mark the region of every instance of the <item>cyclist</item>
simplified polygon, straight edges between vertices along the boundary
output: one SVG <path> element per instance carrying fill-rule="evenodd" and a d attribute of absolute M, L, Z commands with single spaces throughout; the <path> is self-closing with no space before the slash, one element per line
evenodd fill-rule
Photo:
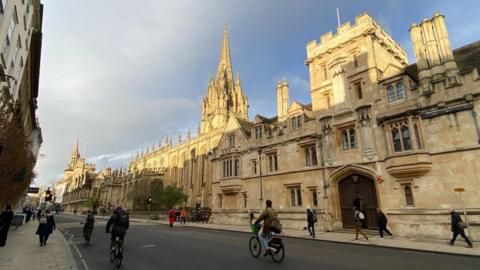
<path fill-rule="evenodd" d="M 123 241 L 124 237 L 129 226 L 129 217 L 128 212 L 120 207 L 117 207 L 108 221 L 106 225 L 106 233 L 110 233 L 110 228 L 113 224 L 113 227 L 111 231 L 111 244 L 110 248 L 114 250 L 115 244 L 115 238 L 118 236 L 123 243 Z"/>
<path fill-rule="evenodd" d="M 93 230 L 94 224 L 94 216 L 92 211 L 90 210 L 88 210 L 85 223 L 83 227 L 83 233 L 84 237 L 89 239 Z"/>
<path fill-rule="evenodd" d="M 266 200 L 266 208 L 257 219 L 254 224 L 256 225 L 263 221 L 263 228 L 262 232 L 260 236 L 260 241 L 265 250 L 264 257 L 272 253 L 272 248 L 268 246 L 269 241 L 270 241 L 272 236 L 272 232 L 278 233 L 281 228 L 277 228 L 271 224 L 278 221 L 276 210 L 272 208 L 272 200 Z"/>

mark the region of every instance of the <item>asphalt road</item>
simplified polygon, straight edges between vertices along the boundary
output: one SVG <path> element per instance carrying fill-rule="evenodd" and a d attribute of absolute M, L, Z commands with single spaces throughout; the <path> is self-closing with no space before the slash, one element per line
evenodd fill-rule
<path fill-rule="evenodd" d="M 437 270 L 446 269 L 480 269 L 480 258 L 392 249 L 298 239 L 284 238 L 286 254 L 285 260 L 280 264 L 276 264 L 268 257 L 253 258 L 248 251 L 249 234 L 202 229 L 179 227 L 170 228 L 164 225 L 148 225 L 144 223 L 132 223 L 125 238 L 123 265 L 120 269 L 133 269 L 137 270 L 150 269 L 223 269 L 229 270 L 238 269 L 325 269 L 329 270 L 344 269 L 381 269 L 392 270 L 396 269 L 407 270 L 420 269 L 424 270 L 433 269 Z M 105 220 L 98 218 L 89 248 L 83 245 L 82 230 L 80 223 L 83 217 L 65 216 L 56 216 L 57 226 L 70 242 L 71 250 L 80 269 L 115 269 L 108 259 L 110 235 L 105 234 Z"/>

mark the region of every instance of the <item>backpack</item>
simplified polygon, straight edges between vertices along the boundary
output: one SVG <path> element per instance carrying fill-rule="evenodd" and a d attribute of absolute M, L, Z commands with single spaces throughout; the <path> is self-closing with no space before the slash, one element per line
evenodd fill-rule
<path fill-rule="evenodd" d="M 124 210 L 123 210 L 118 213 L 117 212 L 117 217 L 114 225 L 113 228 L 114 231 L 119 234 L 124 234 L 127 232 L 128 224 L 128 213 Z"/>
<path fill-rule="evenodd" d="M 318 219 L 316 213 L 314 213 L 313 216 L 314 223 L 317 223 L 318 221 Z"/>
<path fill-rule="evenodd" d="M 276 234 L 280 234 L 282 231 L 282 224 L 281 224 L 279 219 L 277 218 L 272 218 L 270 230 Z M 270 214 L 267 209 L 267 212 L 270 216 Z"/>
<path fill-rule="evenodd" d="M 282 232 L 282 224 L 281 224 L 279 219 L 277 218 L 273 219 L 272 218 L 271 228 L 270 228 L 274 233 L 279 234 Z"/>
<path fill-rule="evenodd" d="M 119 213 L 119 217 L 117 221 L 117 224 L 123 226 L 128 226 L 129 221 L 129 217 L 127 212 L 124 210 L 123 210 Z"/>

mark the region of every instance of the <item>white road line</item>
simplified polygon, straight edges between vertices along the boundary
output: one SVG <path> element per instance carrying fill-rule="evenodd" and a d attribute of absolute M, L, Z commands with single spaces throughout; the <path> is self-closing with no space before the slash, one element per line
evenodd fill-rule
<path fill-rule="evenodd" d="M 68 230 L 64 230 L 65 234 L 66 234 L 70 235 L 69 240 L 68 239 L 70 245 L 72 245 L 75 249 L 79 257 L 83 264 L 85 270 L 89 270 L 89 268 L 87 264 L 75 243 L 72 240 L 74 236 L 73 234 L 70 234 Z"/>
<path fill-rule="evenodd" d="M 157 246 L 154 244 L 150 244 L 148 245 L 143 245 L 140 247 L 145 248 L 149 248 Z"/>

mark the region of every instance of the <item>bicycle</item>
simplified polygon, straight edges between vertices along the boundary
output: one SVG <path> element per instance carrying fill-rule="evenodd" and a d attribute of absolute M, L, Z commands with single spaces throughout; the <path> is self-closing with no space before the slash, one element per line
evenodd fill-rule
<path fill-rule="evenodd" d="M 274 262 L 278 263 L 282 262 L 285 256 L 285 249 L 281 238 L 273 236 L 269 242 L 267 246 L 271 248 L 271 252 L 269 254 Z M 262 250 L 261 241 L 259 236 L 259 232 L 262 224 L 252 224 L 251 227 L 253 235 L 249 238 L 249 250 L 252 256 L 256 258 L 260 256 Z"/>
<path fill-rule="evenodd" d="M 89 241 L 90 241 L 93 230 L 93 224 L 92 227 L 84 227 L 83 232 L 84 240 L 84 244 L 85 246 L 89 246 Z M 84 223 L 79 223 L 82 225 L 84 225 Z"/>
<path fill-rule="evenodd" d="M 123 255 L 122 241 L 119 236 L 116 236 L 115 239 L 114 243 L 114 247 L 110 252 L 110 261 L 115 264 L 115 265 L 119 269 L 122 263 Z"/>

